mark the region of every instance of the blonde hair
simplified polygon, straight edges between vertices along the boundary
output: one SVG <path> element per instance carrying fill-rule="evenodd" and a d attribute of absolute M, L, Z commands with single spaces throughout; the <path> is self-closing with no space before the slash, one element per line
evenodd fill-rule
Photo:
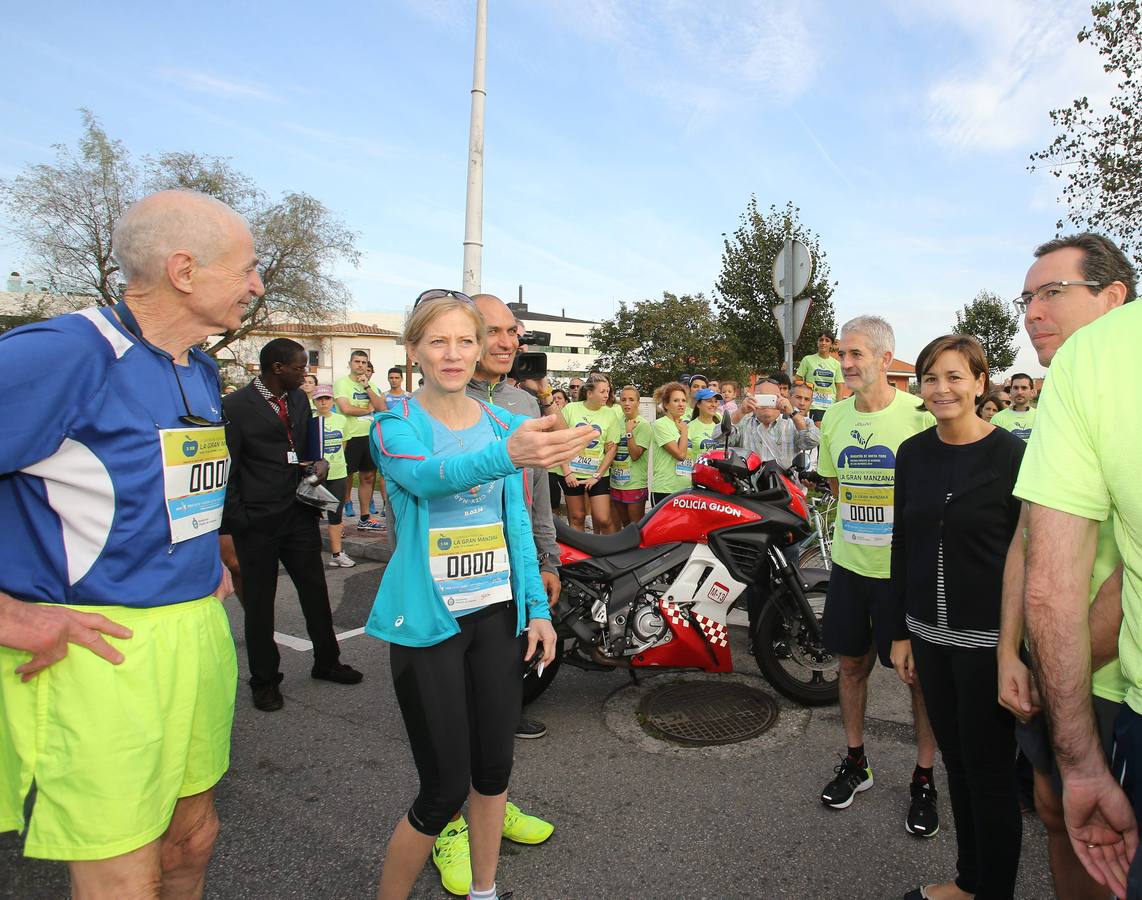
<path fill-rule="evenodd" d="M 406 346 L 415 346 L 423 337 L 431 323 L 440 316 L 456 310 L 463 311 L 470 316 L 475 326 L 478 343 L 483 347 L 486 340 L 486 324 L 484 318 L 474 303 L 452 296 L 444 296 L 425 301 L 415 306 L 406 320 L 403 339 Z"/>

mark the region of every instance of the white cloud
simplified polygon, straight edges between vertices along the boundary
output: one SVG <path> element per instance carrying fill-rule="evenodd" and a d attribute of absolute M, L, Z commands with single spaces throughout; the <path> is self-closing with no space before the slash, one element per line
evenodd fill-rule
<path fill-rule="evenodd" d="M 587 0 L 574 4 L 548 0 L 548 7 L 571 28 L 595 42 L 614 46 L 619 64 L 634 88 L 664 101 L 686 120 L 690 131 L 730 113 L 741 114 L 743 105 L 759 101 L 782 106 L 803 95 L 812 86 L 820 61 L 823 36 L 817 24 L 811 29 L 808 23 L 819 19 L 817 0 L 792 0 L 781 5 L 759 0 L 743 3 L 713 4 L 699 0 Z"/>
<path fill-rule="evenodd" d="M 1114 81 L 1102 71 L 1098 55 L 1089 42 L 1080 45 L 1074 36 L 1090 19 L 1089 9 L 1081 4 L 1024 0 L 993 0 L 985 11 L 972 0 L 939 0 L 899 10 L 903 19 L 924 17 L 965 35 L 975 49 L 968 58 L 928 87 L 925 98 L 928 134 L 941 144 L 959 149 L 997 151 L 1045 144 L 1051 129 L 1048 110 L 1067 105 L 1078 96 L 1087 95 L 1096 103 L 1109 95 Z"/>
<path fill-rule="evenodd" d="M 185 69 L 163 68 L 158 71 L 160 76 L 189 90 L 228 97 L 263 100 L 274 100 L 279 99 L 263 85 L 225 78 L 206 72 Z"/>

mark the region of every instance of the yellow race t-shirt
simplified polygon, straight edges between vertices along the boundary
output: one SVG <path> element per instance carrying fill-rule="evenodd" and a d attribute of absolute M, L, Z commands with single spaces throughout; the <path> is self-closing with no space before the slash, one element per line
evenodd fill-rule
<path fill-rule="evenodd" d="M 1031 437 L 1036 415 L 1036 408 L 1032 407 L 1025 411 L 1018 412 L 1012 408 L 1006 408 L 999 411 L 991 418 L 991 423 L 1008 431 L 1025 442 Z"/>
<path fill-rule="evenodd" d="M 669 494 L 692 486 L 692 467 L 688 456 L 682 460 L 678 460 L 662 447 L 666 444 L 676 442 L 680 436 L 680 432 L 674 421 L 668 415 L 655 420 L 652 431 L 653 459 L 653 491 L 658 494 Z"/>
<path fill-rule="evenodd" d="M 693 418 L 688 425 L 688 436 L 689 440 L 688 459 L 692 471 L 694 462 L 709 450 L 717 446 L 720 425 L 717 421 L 705 423 L 698 418 Z"/>
<path fill-rule="evenodd" d="M 1056 353 L 1039 402 L 1034 431 L 1014 491 L 1021 499 L 1102 523 L 1114 513 L 1114 538 L 1124 566 L 1123 623 L 1119 639 L 1119 659 L 1128 686 L 1125 699 L 1133 710 L 1142 715 L 1142 478 L 1138 477 L 1138 449 L 1142 444 L 1142 416 L 1136 403 L 1122 404 L 1119 385 L 1132 383 L 1134 354 L 1142 338 L 1142 304 L 1133 302 L 1103 316 L 1073 334 Z"/>
<path fill-rule="evenodd" d="M 321 449 L 323 457 L 330 465 L 328 477 L 331 480 L 347 477 L 347 465 L 344 454 L 345 431 L 348 425 L 348 418 L 332 411 L 327 417 L 317 416 L 320 421 L 322 429 L 321 436 Z"/>
<path fill-rule="evenodd" d="M 371 402 L 364 386 L 348 375 L 340 378 L 335 382 L 333 388 L 335 401 L 342 398 L 347 399 L 352 407 L 364 409 L 371 409 Z M 372 420 L 372 416 L 346 416 L 347 421 L 346 432 L 346 439 L 368 435 Z M 371 385 L 375 393 L 380 393 L 375 385 Z"/>
<path fill-rule="evenodd" d="M 821 476 L 838 478 L 838 505 L 832 547 L 833 562 L 867 578 L 890 578 L 896 453 L 904 440 L 935 425 L 935 418 L 920 406 L 919 398 L 898 390 L 893 400 L 884 409 L 874 412 L 861 412 L 856 409 L 854 395 L 832 405 L 825 414 L 821 424 L 818 471 Z"/>
<path fill-rule="evenodd" d="M 653 441 L 652 428 L 649 422 L 641 416 L 635 416 L 633 428 L 628 436 L 625 417 L 620 428 L 615 457 L 610 468 L 610 487 L 622 490 L 646 489 L 648 482 L 648 449 Z M 644 450 L 638 460 L 631 461 L 628 442 L 633 442 Z"/>
<path fill-rule="evenodd" d="M 582 479 L 596 477 L 608 444 L 616 443 L 619 437 L 617 422 L 613 410 L 605 405 L 596 410 L 590 409 L 585 402 L 575 402 L 565 406 L 562 411 L 563 417 L 569 428 L 574 428 L 582 424 L 589 424 L 598 434 L 579 454 L 570 461 L 571 473 Z"/>
<path fill-rule="evenodd" d="M 827 409 L 837 400 L 839 384 L 843 384 L 843 374 L 838 360 L 831 357 L 822 357 L 816 354 L 804 356 L 796 373 L 813 388 L 813 397 L 811 409 L 820 410 Z"/>

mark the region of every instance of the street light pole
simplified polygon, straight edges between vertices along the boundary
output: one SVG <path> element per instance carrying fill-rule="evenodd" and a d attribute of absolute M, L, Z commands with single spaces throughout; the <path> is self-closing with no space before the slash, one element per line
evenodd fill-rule
<path fill-rule="evenodd" d="M 477 0 L 476 31 L 471 113 L 465 227 L 463 246 L 463 267 L 462 290 L 470 296 L 480 291 L 482 272 L 483 159 L 484 147 L 484 113 L 486 97 L 485 77 L 486 55 L 487 0 Z"/>

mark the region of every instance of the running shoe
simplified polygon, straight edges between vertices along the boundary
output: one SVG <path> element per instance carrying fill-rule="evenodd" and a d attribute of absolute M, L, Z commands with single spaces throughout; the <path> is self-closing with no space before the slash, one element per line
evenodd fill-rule
<path fill-rule="evenodd" d="M 469 892 L 472 878 L 468 829 L 465 819 L 461 817 L 455 821 L 450 822 L 436 840 L 433 848 L 432 857 L 434 864 L 439 871 L 443 887 L 451 894 L 465 897 Z"/>
<path fill-rule="evenodd" d="M 821 794 L 821 800 L 824 805 L 837 809 L 845 809 L 851 805 L 856 794 L 872 787 L 874 783 L 873 774 L 867 760 L 855 760 L 846 755 L 838 765 L 834 767 L 835 778 L 828 783 Z"/>
<path fill-rule="evenodd" d="M 361 531 L 384 531 L 386 527 L 385 523 L 377 519 L 369 518 L 361 518 L 358 522 L 356 528 Z"/>
<path fill-rule="evenodd" d="M 930 780 L 922 776 L 913 779 L 910 789 L 911 799 L 906 819 L 905 826 L 908 833 L 923 838 L 932 838 L 939 832 L 939 823 L 937 807 L 937 791 Z"/>
<path fill-rule="evenodd" d="M 531 720 L 521 717 L 518 722 L 515 732 L 515 737 L 521 739 L 538 739 L 544 737 L 547 733 L 547 727 L 541 722 L 535 720 Z"/>
<path fill-rule="evenodd" d="M 506 805 L 502 837 L 517 843 L 532 845 L 543 843 L 550 837 L 554 829 L 552 824 L 534 816 L 524 814 L 515 804 L 509 801 Z"/>
<path fill-rule="evenodd" d="M 342 567 L 346 568 L 353 567 L 357 564 L 343 551 L 332 555 L 329 565 L 332 567 Z"/>
<path fill-rule="evenodd" d="M 343 511 L 343 517 L 355 517 L 354 505 L 352 501 L 348 501 L 344 504 Z"/>

